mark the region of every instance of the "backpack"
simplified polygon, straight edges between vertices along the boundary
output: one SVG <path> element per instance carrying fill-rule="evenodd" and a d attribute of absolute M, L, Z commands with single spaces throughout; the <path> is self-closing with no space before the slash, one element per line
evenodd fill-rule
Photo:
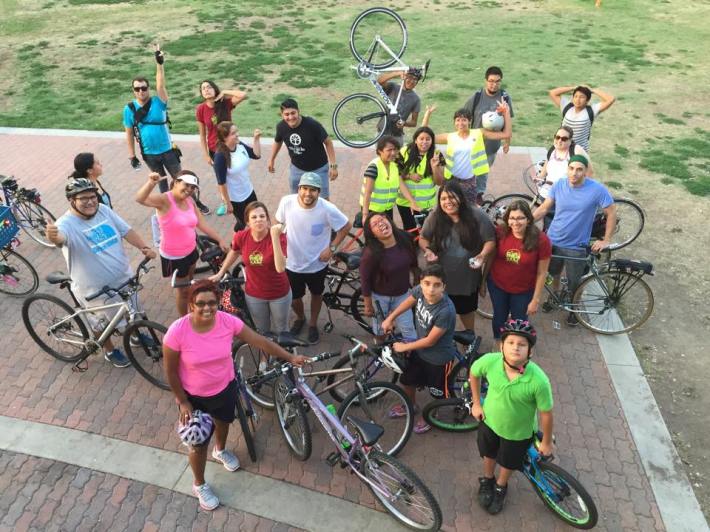
<path fill-rule="evenodd" d="M 484 89 L 479 89 L 474 95 L 473 101 L 473 105 L 471 109 L 472 118 L 475 113 L 476 108 L 480 102 L 482 95 L 482 90 Z M 508 105 L 512 109 L 512 105 L 510 97 L 505 90 L 501 90 L 500 93 L 502 98 Z"/>
<path fill-rule="evenodd" d="M 133 134 L 138 143 L 141 150 L 141 154 L 144 155 L 139 126 L 139 124 L 148 125 L 163 125 L 168 124 L 169 129 L 171 129 L 172 125 L 168 115 L 168 112 L 166 108 L 166 120 L 161 122 L 147 122 L 145 120 L 150 110 L 152 102 L 152 98 L 150 98 L 143 107 L 137 108 L 133 101 L 129 102 L 127 105 L 133 114 L 133 123 L 132 128 Z"/>
<path fill-rule="evenodd" d="M 588 114 L 590 122 L 590 127 L 593 123 L 595 118 L 594 113 L 591 106 L 587 105 L 585 108 Z M 570 109 L 574 107 L 574 103 L 570 102 L 563 108 L 562 113 L 563 120 L 566 114 Z"/>
<path fill-rule="evenodd" d="M 572 140 L 569 150 L 570 156 L 575 155 L 575 151 L 576 145 Z M 546 160 L 549 161 L 552 154 L 555 148 L 554 145 L 548 149 L 546 157 Z"/>

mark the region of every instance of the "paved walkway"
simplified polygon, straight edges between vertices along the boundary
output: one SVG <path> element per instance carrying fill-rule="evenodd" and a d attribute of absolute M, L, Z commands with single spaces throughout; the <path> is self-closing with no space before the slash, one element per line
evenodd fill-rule
<path fill-rule="evenodd" d="M 536 359 L 551 377 L 554 392 L 558 463 L 577 475 L 593 496 L 600 510 L 600 530 L 664 530 L 664 525 L 648 479 L 612 382 L 596 338 L 582 328 L 555 330 L 551 320 L 562 318 L 543 314 L 535 319 L 541 335 Z M 92 359 L 87 372 L 79 374 L 40 351 L 27 334 L 19 318 L 21 301 L 4 297 L 0 317 L 4 341 L 0 361 L 0 410 L 5 416 L 78 430 L 171 452 L 183 452 L 174 433 L 175 415 L 172 395 L 152 387 L 132 369 L 115 369 L 99 358 Z M 481 469 L 473 436 L 432 431 L 422 436 L 414 435 L 400 457 L 419 474 L 441 502 L 446 530 L 490 529 L 555 530 L 565 528 L 544 508 L 524 480 L 517 476 L 512 483 L 507 509 L 495 519 L 481 511 L 475 502 L 475 485 Z M 148 175 L 145 169 L 135 173 L 129 166 L 121 136 L 0 135 L 0 174 L 14 174 L 23 185 L 41 189 L 45 205 L 58 216 L 64 211 L 63 183 L 70 170 L 74 154 L 91 150 L 103 162 L 105 176 L 101 181 L 111 194 L 117 212 L 148 238 L 148 210 L 133 203 L 132 196 Z M 291 458 L 270 413 L 265 412 L 256 436 L 260 456 L 256 465 L 249 462 L 239 430 L 232 430 L 229 442 L 236 450 L 248 472 L 356 503 L 367 508 L 375 508 L 374 498 L 358 481 L 338 468 L 332 469 L 321 459 L 329 453 L 322 431 L 315 430 L 313 458 L 304 464 Z M 69 486 L 74 476 L 97 475 L 93 485 L 133 485 L 137 498 L 165 490 L 53 463 L 2 452 L 2 463 L 20 464 L 24 472 L 14 489 L 24 490 L 29 504 L 33 490 L 28 479 L 42 476 L 49 470 Z M 350 151 L 338 150 L 341 177 L 332 186 L 332 199 L 351 217 L 357 210 L 358 183 L 364 164 L 374 156 L 374 150 Z M 283 152 L 277 160 L 277 175 L 265 173 L 265 158 L 252 164 L 252 176 L 259 198 L 273 209 L 286 191 L 287 159 Z M 156 270 L 147 276 L 142 297 L 150 318 L 166 324 L 176 318 L 172 295 Z M 531 161 L 529 152 L 498 157 L 489 185 L 493 194 L 520 190 L 519 173 Z M 213 208 L 218 203 L 210 169 L 202 162 L 197 143 L 181 140 L 185 166 L 204 176 L 203 200 Z M 51 271 L 66 268 L 57 250 L 43 249 L 26 237 L 19 251 L 30 258 L 42 277 Z M 225 508 L 223 516 L 205 516 L 189 504 L 180 517 L 201 527 L 210 518 L 210 528 L 227 528 L 229 519 L 255 519 Z M 341 348 L 338 332 L 360 333 L 350 322 L 336 315 L 336 331 L 322 340 L 318 350 Z M 210 222 L 225 236 L 229 234 L 230 218 L 210 216 Z M 490 322 L 481 321 L 478 332 L 484 337 L 484 347 L 491 347 Z M 35 504 L 14 510 L 15 519 L 40 510 Z M 271 524 L 254 522 L 253 528 L 267 529 Z M 39 290 L 58 293 L 44 282 Z M 667 528 L 681 530 L 681 522 Z M 283 523 L 295 524 L 284 515 Z"/>

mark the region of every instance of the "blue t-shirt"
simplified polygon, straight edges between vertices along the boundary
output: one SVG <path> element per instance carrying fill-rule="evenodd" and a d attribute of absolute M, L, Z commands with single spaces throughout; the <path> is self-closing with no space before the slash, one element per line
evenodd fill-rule
<path fill-rule="evenodd" d="M 139 126 L 143 153 L 150 155 L 156 155 L 164 153 L 168 151 L 172 148 L 169 131 L 166 121 L 167 119 L 167 103 L 162 101 L 158 96 L 152 96 L 150 109 L 146 117 L 140 122 Z M 132 128 L 134 123 L 133 116 L 133 112 L 128 105 L 125 105 L 123 115 L 123 124 L 125 128 Z M 134 99 L 133 103 L 138 110 L 141 106 L 138 101 Z"/>
<path fill-rule="evenodd" d="M 590 239 L 594 218 L 598 208 L 608 208 L 614 201 L 606 186 L 587 177 L 581 187 L 571 187 L 567 178 L 555 182 L 548 196 L 553 199 L 555 204 L 554 218 L 548 231 L 548 235 L 553 245 L 564 248 L 577 249 L 580 245 L 587 245 Z"/>

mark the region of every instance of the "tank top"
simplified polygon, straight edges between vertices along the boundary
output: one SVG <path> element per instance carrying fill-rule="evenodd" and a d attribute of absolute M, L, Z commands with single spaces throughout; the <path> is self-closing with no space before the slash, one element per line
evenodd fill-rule
<path fill-rule="evenodd" d="M 170 209 L 163 215 L 157 215 L 161 236 L 160 249 L 161 255 L 167 258 L 181 258 L 191 254 L 196 247 L 196 228 L 198 220 L 192 198 L 187 199 L 188 210 L 183 210 L 179 208 L 171 191 L 165 193 L 170 203 Z"/>
<path fill-rule="evenodd" d="M 473 175 L 471 165 L 471 154 L 474 137 L 470 132 L 465 139 L 461 138 L 458 134 L 450 136 L 450 142 L 452 139 L 456 142 L 453 147 L 453 166 L 450 172 L 459 179 L 464 180 L 472 179 Z"/>
<path fill-rule="evenodd" d="M 544 184 L 539 189 L 539 193 L 543 198 L 547 198 L 552 187 L 555 182 L 567 176 L 567 170 L 570 156 L 569 149 L 563 158 L 559 159 L 557 156 L 556 150 L 553 150 L 547 162 L 547 173 L 546 180 L 553 184 Z"/>

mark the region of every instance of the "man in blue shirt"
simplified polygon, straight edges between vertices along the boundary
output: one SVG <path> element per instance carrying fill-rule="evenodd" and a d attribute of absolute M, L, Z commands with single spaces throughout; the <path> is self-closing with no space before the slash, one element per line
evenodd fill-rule
<path fill-rule="evenodd" d="M 553 257 L 548 270 L 554 277 L 553 287 L 556 291 L 559 287 L 559 277 L 564 265 L 566 272 L 570 297 L 574 294 L 585 271 L 586 262 L 578 259 L 586 258 L 586 247 L 590 241 L 593 224 L 597 209 L 602 208 L 607 218 L 604 238 L 593 243 L 591 248 L 594 253 L 609 247 L 616 224 L 616 210 L 613 198 L 605 186 L 587 176 L 588 160 L 583 155 L 575 155 L 570 158 L 568 166 L 568 178 L 557 181 L 550 191 L 549 197 L 533 212 L 534 220 L 541 220 L 554 205 L 555 214 L 547 234 L 551 240 Z M 573 326 L 579 324 L 575 313 L 570 313 L 567 319 L 568 325 Z"/>

